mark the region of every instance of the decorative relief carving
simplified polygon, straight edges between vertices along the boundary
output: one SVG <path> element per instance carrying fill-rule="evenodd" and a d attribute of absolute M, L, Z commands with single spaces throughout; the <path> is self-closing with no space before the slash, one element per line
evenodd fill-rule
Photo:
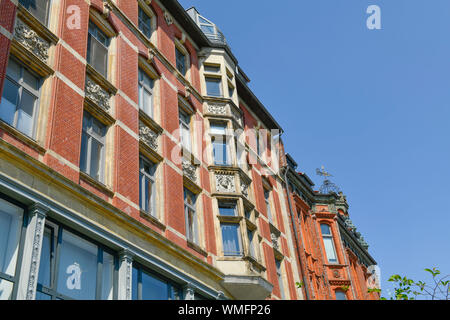
<path fill-rule="evenodd" d="M 50 46 L 49 42 L 48 42 L 43 39 L 33 30 L 26 24 L 19 19 L 17 21 L 15 28 L 14 38 L 26 48 L 38 57 L 45 62 L 48 62 L 49 55 L 48 53 Z"/>
<path fill-rule="evenodd" d="M 279 238 L 276 234 L 272 233 L 271 234 L 271 238 L 273 246 L 274 249 L 279 250 Z"/>
<path fill-rule="evenodd" d="M 333 276 L 336 278 L 340 278 L 341 276 L 340 272 L 338 271 L 340 270 L 334 270 L 333 272 Z"/>
<path fill-rule="evenodd" d="M 151 129 L 147 126 L 140 122 L 139 128 L 139 132 L 140 140 L 150 147 L 152 149 L 156 151 L 158 148 L 158 134 Z"/>
<path fill-rule="evenodd" d="M 208 112 L 215 115 L 226 115 L 226 105 L 220 104 L 209 104 L 208 107 Z"/>
<path fill-rule="evenodd" d="M 249 194 L 248 191 L 249 193 L 249 184 L 241 180 L 241 192 L 244 196 L 248 198 Z"/>
<path fill-rule="evenodd" d="M 233 110 L 232 111 L 232 117 L 238 124 L 242 126 L 242 120 L 241 115 L 237 112 Z"/>
<path fill-rule="evenodd" d="M 167 25 L 171 26 L 169 25 L 173 24 L 173 19 L 171 15 L 166 11 L 165 13 L 164 11 L 164 18 L 167 24 Z"/>
<path fill-rule="evenodd" d="M 216 188 L 217 192 L 225 192 L 229 193 L 236 192 L 235 182 L 234 175 L 218 174 L 216 174 Z"/>
<path fill-rule="evenodd" d="M 183 160 L 182 164 L 183 174 L 191 180 L 195 182 L 196 180 L 197 182 L 197 170 L 196 166 L 192 164 L 189 160 Z"/>
<path fill-rule="evenodd" d="M 110 103 L 111 95 L 99 85 L 93 81 L 92 81 L 88 76 L 86 80 L 85 92 L 86 96 L 94 102 L 100 107 L 106 111 L 109 111 L 110 107 Z"/>

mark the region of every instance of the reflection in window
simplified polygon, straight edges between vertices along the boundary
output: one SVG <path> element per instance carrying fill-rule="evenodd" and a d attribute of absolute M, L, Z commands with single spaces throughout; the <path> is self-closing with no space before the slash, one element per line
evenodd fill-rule
<path fill-rule="evenodd" d="M 38 104 L 40 85 L 40 79 L 27 69 L 13 59 L 9 59 L 0 107 L 0 118 L 7 123 L 28 136 L 33 138 L 35 133 L 35 125 L 38 112 Z"/>
<path fill-rule="evenodd" d="M 105 77 L 107 77 L 108 51 L 109 46 L 110 42 L 110 38 L 107 37 L 105 33 L 100 30 L 94 23 L 90 22 L 89 25 L 88 41 L 87 56 L 87 62 L 97 71 Z"/>
<path fill-rule="evenodd" d="M 240 236 L 239 237 L 240 232 L 239 223 L 221 223 L 222 238 L 223 244 L 223 252 L 224 256 L 242 256 L 242 248 Z"/>
<path fill-rule="evenodd" d="M 140 160 L 139 187 L 140 185 L 140 209 L 156 217 L 156 208 L 155 204 L 156 202 L 156 198 L 155 177 L 156 165 L 145 159 L 141 157 Z"/>
<path fill-rule="evenodd" d="M 23 210 L 0 198 L 0 300 L 7 300 L 12 299 L 13 288 L 17 281 L 16 269 L 17 269 L 21 231 L 23 220 Z"/>
<path fill-rule="evenodd" d="M 151 17 L 148 15 L 146 13 L 140 6 L 139 9 L 138 13 L 139 23 L 139 27 L 140 31 L 142 31 L 145 36 L 150 39 L 151 37 L 152 30 L 151 25 Z"/>
<path fill-rule="evenodd" d="M 347 300 L 347 297 L 345 292 L 337 290 L 336 292 L 335 290 L 336 300 Z"/>
<path fill-rule="evenodd" d="M 179 72 L 184 76 L 186 75 L 186 55 L 177 47 L 175 47 L 176 61 L 176 67 Z"/>
<path fill-rule="evenodd" d="M 89 300 L 112 300 L 114 297 L 114 286 L 117 269 L 117 264 L 115 256 L 101 247 L 89 241 L 50 222 L 48 222 L 45 228 L 38 280 L 38 290 L 37 299 L 66 299 Z"/>
<path fill-rule="evenodd" d="M 35 17 L 43 24 L 46 26 L 48 25 L 48 21 L 50 8 L 50 1 L 52 0 L 19 0 L 19 3 L 25 8 Z"/>
<path fill-rule="evenodd" d="M 143 70 L 139 69 L 139 88 L 138 86 L 139 94 L 139 106 L 145 113 L 151 117 L 153 117 L 153 94 L 154 80 L 147 75 Z"/>
<path fill-rule="evenodd" d="M 198 226 L 197 222 L 196 203 L 196 195 L 192 193 L 192 192 L 185 188 L 184 191 L 184 205 L 186 225 L 186 232 L 187 240 L 193 243 L 198 244 L 199 240 L 198 239 Z"/>
<path fill-rule="evenodd" d="M 333 238 L 330 226 L 326 224 L 321 224 L 320 226 L 321 228 L 322 236 L 328 262 L 331 263 L 336 263 L 337 261 Z"/>
<path fill-rule="evenodd" d="M 169 280 L 154 274 L 145 270 L 139 266 L 133 266 L 132 275 L 132 300 L 181 300 L 181 291 L 179 286 Z"/>

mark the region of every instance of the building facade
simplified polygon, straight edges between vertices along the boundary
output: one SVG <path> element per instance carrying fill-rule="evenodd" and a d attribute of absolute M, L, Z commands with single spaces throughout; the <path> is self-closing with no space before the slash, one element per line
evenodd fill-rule
<path fill-rule="evenodd" d="M 370 267 L 376 264 L 348 217 L 348 205 L 343 195 L 316 193 L 308 176 L 297 173 L 295 163 L 284 151 L 281 127 L 249 88 L 249 81 L 217 26 L 193 8 L 186 10 L 175 0 L 1 0 L 0 9 L 0 299 L 187 299 L 364 299 L 377 298 L 367 288 Z"/>

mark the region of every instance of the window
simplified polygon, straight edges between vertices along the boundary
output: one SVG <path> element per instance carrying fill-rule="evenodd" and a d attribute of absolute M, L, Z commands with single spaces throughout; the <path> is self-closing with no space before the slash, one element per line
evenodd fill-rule
<path fill-rule="evenodd" d="M 52 222 L 47 222 L 44 233 L 39 272 L 36 300 L 59 300 L 63 299 L 90 300 L 111 300 L 115 298 L 115 285 L 117 277 L 118 264 L 117 257 L 110 251 Z"/>
<path fill-rule="evenodd" d="M 212 77 L 205 77 L 207 93 L 208 96 L 219 97 L 223 97 L 222 93 L 221 84 L 222 83 L 220 78 Z"/>
<path fill-rule="evenodd" d="M 97 71 L 105 77 L 107 77 L 108 53 L 108 48 L 110 43 L 110 39 L 92 22 L 90 22 L 89 25 L 88 41 L 87 56 L 87 62 Z"/>
<path fill-rule="evenodd" d="M 236 208 L 236 204 L 234 203 L 219 203 L 219 212 L 220 216 L 237 216 Z"/>
<path fill-rule="evenodd" d="M 239 224 L 222 223 L 221 226 L 223 245 L 223 250 L 224 256 L 242 256 L 241 243 L 239 235 L 240 231 L 239 228 Z"/>
<path fill-rule="evenodd" d="M 147 75 L 143 70 L 139 69 L 139 89 L 138 87 L 139 93 L 139 106 L 145 113 L 151 117 L 153 117 L 153 94 L 154 80 Z"/>
<path fill-rule="evenodd" d="M 267 214 L 268 218 L 271 223 L 273 222 L 272 217 L 270 201 L 270 190 L 264 190 L 264 195 L 266 206 Z"/>
<path fill-rule="evenodd" d="M 189 115 L 181 109 L 179 109 L 179 115 L 180 133 L 181 143 L 183 147 L 190 151 L 191 149 L 191 145 L 190 124 L 190 120 L 191 122 L 190 115 Z"/>
<path fill-rule="evenodd" d="M 240 235 L 240 231 L 239 220 L 236 220 L 236 222 L 222 222 L 221 225 L 223 252 L 224 256 L 243 256 L 242 243 Z M 234 203 L 219 203 L 219 215 L 222 217 L 237 217 L 236 204 Z"/>
<path fill-rule="evenodd" d="M 140 209 L 150 214 L 156 218 L 156 212 L 155 207 L 156 199 L 155 177 L 156 165 L 145 159 L 141 157 L 140 160 L 139 186 L 140 188 Z"/>
<path fill-rule="evenodd" d="M 49 12 L 50 8 L 50 1 L 52 0 L 19 0 L 19 3 L 25 8 L 35 17 L 43 24 L 46 26 L 48 25 Z"/>
<path fill-rule="evenodd" d="M 226 123 L 211 123 L 210 130 L 211 136 L 212 134 L 213 156 L 215 165 L 230 165 L 231 163 L 229 155 L 226 131 Z"/>
<path fill-rule="evenodd" d="M 229 83 L 228 84 L 228 94 L 230 99 L 232 99 L 234 94 L 234 90 L 235 90 L 233 86 Z"/>
<path fill-rule="evenodd" d="M 199 20 L 200 26 L 202 30 L 205 34 L 215 34 L 215 31 L 214 24 L 203 18 L 199 16 Z"/>
<path fill-rule="evenodd" d="M 254 242 L 254 238 L 255 232 L 250 230 L 247 230 L 248 239 L 249 243 L 249 253 L 251 257 L 256 258 Z"/>
<path fill-rule="evenodd" d="M 186 232 L 187 240 L 193 243 L 198 244 L 198 228 L 197 224 L 196 203 L 196 196 L 191 192 L 185 188 L 184 191 L 184 205 L 186 225 Z"/>
<path fill-rule="evenodd" d="M 336 292 L 335 290 L 336 300 L 347 300 L 347 296 L 345 292 L 338 290 Z"/>
<path fill-rule="evenodd" d="M 151 272 L 145 270 L 139 265 L 137 266 L 133 266 L 132 275 L 132 300 L 181 300 L 181 290 L 179 286 L 169 280 L 162 277 Z"/>
<path fill-rule="evenodd" d="M 284 300 L 285 298 L 283 281 L 281 269 L 281 261 L 277 259 L 275 261 L 276 265 L 276 269 L 279 286 L 280 292 L 280 298 Z"/>
<path fill-rule="evenodd" d="M 337 263 L 337 259 L 334 244 L 333 237 L 332 235 L 330 226 L 326 224 L 321 224 L 320 226 L 321 228 L 322 236 L 326 253 L 328 262 L 331 263 Z"/>
<path fill-rule="evenodd" d="M 0 199 L 0 300 L 9 300 L 13 298 L 13 291 L 14 287 L 17 283 L 18 277 L 16 273 L 19 256 L 19 251 L 24 212 L 21 208 L 15 206 L 7 201 Z"/>
<path fill-rule="evenodd" d="M 27 69 L 10 57 L 8 64 L 0 107 L 0 118 L 4 121 L 29 137 L 34 137 L 39 103 L 40 79 Z"/>
<path fill-rule="evenodd" d="M 80 166 L 80 170 L 91 176 L 93 178 L 103 183 L 104 177 L 105 147 L 106 126 L 88 113 L 84 111 L 83 122 L 83 127 L 81 149 Z"/>
<path fill-rule="evenodd" d="M 176 59 L 176 67 L 179 72 L 184 76 L 186 76 L 186 70 L 187 72 L 186 63 L 186 55 L 177 48 L 179 47 L 175 47 Z"/>
<path fill-rule="evenodd" d="M 138 12 L 139 28 L 146 37 L 150 39 L 151 37 L 152 32 L 151 21 L 151 17 L 148 15 L 146 13 L 141 7 L 139 7 Z"/>

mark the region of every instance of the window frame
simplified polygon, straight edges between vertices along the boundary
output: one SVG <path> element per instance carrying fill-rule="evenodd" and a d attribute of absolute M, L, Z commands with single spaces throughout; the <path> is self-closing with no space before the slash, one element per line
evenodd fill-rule
<path fill-rule="evenodd" d="M 277 275 L 280 292 L 280 298 L 283 300 L 285 300 L 284 284 L 282 272 L 282 261 L 276 258 L 275 259 L 276 273 Z"/>
<path fill-rule="evenodd" d="M 349 299 L 348 298 L 347 293 L 341 290 L 335 290 L 335 296 L 336 300 L 344 301 Z M 338 293 L 343 295 L 341 297 L 346 299 L 342 299 L 338 298 Z"/>
<path fill-rule="evenodd" d="M 272 210 L 271 201 L 272 190 L 263 187 L 264 193 L 264 198 L 266 205 L 266 209 L 267 217 L 270 223 L 274 224 L 274 218 L 272 214 Z"/>
<path fill-rule="evenodd" d="M 155 83 L 155 79 L 148 74 L 143 68 L 139 67 L 138 68 L 138 96 L 139 102 L 138 100 L 139 109 L 141 110 L 151 118 L 154 119 L 155 111 L 155 99 L 154 95 Z M 143 96 L 144 92 L 148 92 L 150 95 L 151 99 L 151 103 L 150 110 L 146 110 L 145 106 L 143 105 L 144 101 Z M 145 83 L 144 78 L 146 77 L 150 80 L 152 87 L 150 87 L 146 84 Z"/>
<path fill-rule="evenodd" d="M 331 264 L 339 264 L 339 259 L 337 254 L 336 245 L 334 240 L 332 228 L 329 224 L 325 223 L 321 222 L 323 223 L 320 223 L 320 229 L 322 237 L 322 241 L 324 248 L 326 258 L 328 263 Z M 333 249 L 333 253 L 335 257 L 335 261 L 330 260 L 329 257 L 329 252 L 327 251 L 327 247 L 325 244 L 325 239 L 329 240 L 331 242 Z M 328 234 L 324 234 L 322 228 L 322 226 L 327 226 L 330 233 Z"/>
<path fill-rule="evenodd" d="M 157 164 L 140 155 L 139 160 L 139 187 L 140 185 L 139 196 L 140 196 L 139 201 L 140 210 L 153 217 L 157 218 L 156 201 L 156 178 Z M 151 184 L 151 194 L 149 198 L 150 204 L 147 203 L 148 208 L 142 207 L 142 201 L 146 198 L 145 195 L 149 191 L 144 188 L 141 189 L 141 186 L 145 186 L 144 182 L 148 180 Z M 144 164 L 147 164 L 150 168 L 153 173 L 150 174 L 144 170 Z"/>
<path fill-rule="evenodd" d="M 97 260 L 96 286 L 95 299 L 93 300 L 101 300 L 102 291 L 103 261 L 100 261 L 103 256 L 103 251 L 114 257 L 113 286 L 113 295 L 112 300 L 117 300 L 118 296 L 119 282 L 118 284 L 119 264 L 119 258 L 117 253 L 103 244 L 85 235 L 80 232 L 47 217 L 44 229 L 44 233 L 47 228 L 54 230 L 51 235 L 50 274 L 50 288 L 39 283 L 39 274 L 41 266 L 40 266 L 36 280 L 37 283 L 36 294 L 41 293 L 51 297 L 51 300 L 76 300 L 72 298 L 60 293 L 57 291 L 59 272 L 60 272 L 59 267 L 61 254 L 61 250 L 63 231 L 66 231 L 98 247 Z"/>
<path fill-rule="evenodd" d="M 105 78 L 107 79 L 109 74 L 108 70 L 109 58 L 109 50 L 111 43 L 111 37 L 104 31 L 91 19 L 89 19 L 88 32 L 87 47 L 86 62 L 95 70 Z M 95 55 L 92 51 L 92 46 L 91 42 L 92 40 L 96 41 L 100 45 L 106 49 L 106 55 L 104 69 L 105 67 L 105 73 L 104 73 L 96 68 L 94 62 L 93 64 L 93 59 L 95 59 Z M 100 40 L 98 34 L 99 34 L 105 38 L 105 44 Z"/>
<path fill-rule="evenodd" d="M 11 300 L 15 300 L 17 297 L 18 289 L 18 285 L 21 274 L 22 265 L 26 234 L 29 217 L 29 211 L 27 207 L 15 200 L 7 196 L 0 192 L 0 200 L 8 203 L 22 210 L 22 220 L 21 224 L 20 229 L 17 258 L 14 276 L 11 276 L 7 274 L 0 272 L 0 280 L 3 280 L 12 283 L 13 287 L 11 294 Z"/>
<path fill-rule="evenodd" d="M 159 280 L 166 283 L 168 288 L 167 294 L 168 298 L 167 300 L 181 300 L 184 298 L 182 289 L 180 285 L 171 279 L 159 274 L 155 271 L 140 264 L 133 261 L 132 272 L 136 269 L 138 273 L 137 278 L 136 299 L 134 299 L 134 289 L 135 289 L 133 277 L 132 275 L 132 296 L 131 300 L 139 301 L 151 301 L 149 300 L 142 300 L 142 273 L 146 273 L 146 274 Z M 175 291 L 174 290 L 178 291 L 178 299 L 174 296 Z"/>
<path fill-rule="evenodd" d="M 189 242 L 199 245 L 199 234 L 198 230 L 199 228 L 197 208 L 197 200 L 198 196 L 184 186 L 183 194 L 184 192 L 184 208 L 186 228 L 186 237 Z M 190 229 L 189 218 L 191 212 L 192 214 L 191 220 L 193 221 L 192 230 Z M 192 204 L 188 202 L 188 196 L 191 196 Z"/>
<path fill-rule="evenodd" d="M 244 257 L 244 247 L 243 242 L 242 227 L 240 222 L 241 218 L 239 214 L 238 207 L 238 202 L 231 200 L 221 200 L 217 202 L 217 207 L 219 215 L 220 226 L 222 249 L 222 253 L 223 257 Z M 229 252 L 225 251 L 225 246 L 223 232 L 223 226 L 231 226 L 236 228 L 236 235 L 237 239 L 238 251 L 234 252 Z M 234 215 L 222 215 L 220 208 L 233 208 Z"/>
<path fill-rule="evenodd" d="M 212 150 L 212 154 L 213 164 L 219 166 L 232 166 L 233 164 L 230 145 L 229 140 L 227 133 L 228 126 L 228 122 L 220 121 L 210 121 L 210 131 L 209 133 L 211 137 Z M 216 146 L 220 144 L 220 148 L 225 150 L 224 159 L 221 160 L 224 162 L 219 162 L 216 155 Z M 223 128 L 223 133 L 216 133 L 212 132 L 212 127 L 217 126 Z"/>
<path fill-rule="evenodd" d="M 141 5 L 138 5 L 138 28 L 147 39 L 149 40 L 152 38 L 153 32 L 153 22 L 154 16 L 148 14 L 146 10 L 141 7 Z M 149 36 L 141 27 L 141 23 L 145 23 L 142 18 L 141 15 L 143 15 L 148 18 L 149 26 L 145 24 L 145 27 L 149 28 Z"/>
<path fill-rule="evenodd" d="M 47 6 L 45 16 L 45 21 L 42 21 L 27 8 L 25 4 L 22 3 L 22 0 L 18 0 L 19 4 L 31 14 L 37 20 L 43 25 L 48 28 L 49 24 L 50 24 L 51 10 L 53 2 L 53 0 L 47 0 Z"/>
<path fill-rule="evenodd" d="M 106 138 L 108 130 L 108 126 L 104 124 L 90 113 L 84 109 L 83 115 L 82 132 L 82 138 L 85 134 L 88 138 L 86 149 L 86 167 L 84 171 L 81 166 L 82 162 L 83 148 L 82 150 L 83 145 L 81 142 L 80 149 L 80 171 L 88 175 L 95 180 L 101 183 L 105 183 L 106 152 Z M 98 161 L 99 163 L 99 179 L 91 175 L 91 165 L 92 139 L 95 139 L 98 143 L 102 144 L 102 148 L 100 158 Z M 103 138 L 94 132 L 92 128 L 92 122 L 96 121 L 103 126 L 104 132 Z M 87 130 L 85 129 L 84 122 L 86 115 L 90 116 L 88 120 L 90 125 Z"/>
<path fill-rule="evenodd" d="M 179 120 L 180 140 L 181 146 L 190 152 L 192 151 L 192 133 L 191 129 L 192 115 L 187 112 L 181 107 L 179 107 Z M 188 133 L 189 137 L 185 140 L 184 130 L 182 129 L 186 129 Z M 189 119 L 189 122 L 186 122 L 186 119 Z M 188 146 L 187 146 L 185 142 L 188 142 Z"/>
<path fill-rule="evenodd" d="M 210 97 L 219 98 L 223 98 L 224 96 L 222 85 L 222 78 L 218 76 L 208 75 L 210 74 L 206 75 L 205 75 L 206 95 Z M 211 82 L 217 83 L 219 88 L 219 93 L 217 94 L 211 94 L 208 87 L 208 83 L 212 83 Z"/>
<path fill-rule="evenodd" d="M 186 78 L 188 73 L 188 55 L 189 55 L 186 49 L 176 44 L 175 45 L 175 66 L 178 71 Z M 183 70 L 180 70 L 180 63 L 183 62 Z M 183 59 L 180 59 L 182 55 Z"/>
<path fill-rule="evenodd" d="M 8 60 L 8 64 L 5 73 L 5 80 L 10 82 L 14 85 L 19 87 L 17 93 L 16 97 L 17 101 L 15 107 L 13 123 L 11 124 L 0 118 L 0 120 L 9 125 L 28 137 L 32 139 L 36 139 L 37 124 L 38 116 L 39 118 L 41 92 L 44 79 L 33 70 L 27 67 L 18 59 L 11 55 Z M 33 108 L 33 113 L 31 122 L 32 126 L 30 129 L 32 135 L 29 135 L 18 128 L 19 107 L 22 100 L 23 94 L 23 90 L 27 91 L 30 94 L 35 98 Z M 17 64 L 20 69 L 20 79 L 16 80 L 10 75 L 8 75 L 8 67 L 11 61 Z M 36 84 L 37 90 L 30 87 L 24 80 L 24 72 L 26 69 L 32 76 L 36 78 Z M 4 80 L 3 87 L 2 96 L 0 106 L 3 102 L 5 91 L 5 82 Z"/>

